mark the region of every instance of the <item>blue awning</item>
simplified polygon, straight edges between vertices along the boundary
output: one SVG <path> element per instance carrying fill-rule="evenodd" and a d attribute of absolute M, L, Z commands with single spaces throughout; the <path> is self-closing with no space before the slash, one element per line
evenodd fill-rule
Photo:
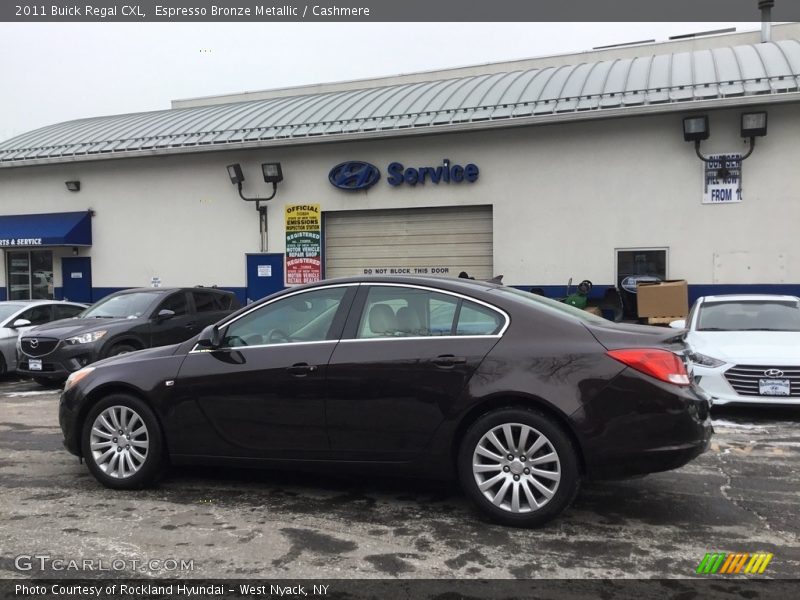
<path fill-rule="evenodd" d="M 0 216 L 0 247 L 75 246 L 91 246 L 92 242 L 91 227 L 91 214 L 88 210 L 81 212 L 53 213 Z"/>

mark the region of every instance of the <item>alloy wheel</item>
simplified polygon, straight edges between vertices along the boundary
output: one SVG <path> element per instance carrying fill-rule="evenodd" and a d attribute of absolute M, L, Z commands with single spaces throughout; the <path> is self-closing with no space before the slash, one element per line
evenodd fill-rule
<path fill-rule="evenodd" d="M 105 409 L 95 418 L 90 435 L 90 448 L 94 462 L 109 478 L 126 479 L 137 473 L 146 462 L 150 444 L 148 429 L 141 416 L 134 410 L 126 406 L 114 405 Z"/>

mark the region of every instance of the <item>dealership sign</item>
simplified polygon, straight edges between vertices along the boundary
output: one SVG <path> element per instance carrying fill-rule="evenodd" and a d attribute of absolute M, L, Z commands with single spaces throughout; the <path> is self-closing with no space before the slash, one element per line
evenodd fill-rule
<path fill-rule="evenodd" d="M 321 229 L 320 208 L 319 204 L 306 204 L 304 205 L 286 205 L 285 210 L 286 254 L 286 285 L 295 285 L 318 282 L 321 278 Z"/>
<path fill-rule="evenodd" d="M 720 204 L 742 202 L 742 156 L 739 152 L 731 154 L 718 154 L 710 155 L 708 161 L 704 163 L 704 191 L 702 204 Z"/>
<path fill-rule="evenodd" d="M 433 166 L 407 167 L 398 162 L 391 162 L 387 168 L 389 185 L 396 187 L 403 185 L 431 184 L 474 183 L 479 177 L 479 167 L 471 162 L 465 165 L 453 164 L 445 157 L 441 165 Z M 337 165 L 331 169 L 328 177 L 331 184 L 340 189 L 351 191 L 364 190 L 368 189 L 377 183 L 381 176 L 380 170 L 375 165 L 361 161 L 347 161 Z"/>

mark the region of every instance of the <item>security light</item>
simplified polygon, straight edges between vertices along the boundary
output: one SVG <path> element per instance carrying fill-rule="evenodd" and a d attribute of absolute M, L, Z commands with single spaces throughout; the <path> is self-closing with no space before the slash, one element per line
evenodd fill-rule
<path fill-rule="evenodd" d="M 237 163 L 227 166 L 227 170 L 232 184 L 241 184 L 245 179 L 240 164 Z"/>
<path fill-rule="evenodd" d="M 80 191 L 80 181 L 75 180 L 77 181 L 66 181 L 65 184 L 67 189 L 71 192 L 76 192 Z"/>
<path fill-rule="evenodd" d="M 693 141 L 696 142 L 708 139 L 710 134 L 708 118 L 705 114 L 704 116 L 688 117 L 683 119 L 683 124 L 684 140 L 689 142 Z"/>
<path fill-rule="evenodd" d="M 261 165 L 265 183 L 266 182 L 276 184 L 283 180 L 281 165 L 280 163 L 265 163 Z"/>
<path fill-rule="evenodd" d="M 767 112 L 755 112 L 753 113 L 743 113 L 741 116 L 741 137 L 745 138 L 754 137 L 762 137 L 767 135 Z"/>

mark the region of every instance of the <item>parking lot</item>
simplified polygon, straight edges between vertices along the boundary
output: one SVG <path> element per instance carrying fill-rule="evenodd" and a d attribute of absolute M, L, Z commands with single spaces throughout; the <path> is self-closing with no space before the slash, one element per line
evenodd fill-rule
<path fill-rule="evenodd" d="M 796 509 L 800 482 L 800 409 L 731 409 L 714 411 L 716 434 L 710 451 L 680 470 L 628 481 L 587 484 L 564 516 L 538 531 L 513 529 L 482 522 L 455 486 L 385 478 L 221 469 L 172 469 L 157 488 L 128 494 L 102 488 L 76 459 L 62 448 L 57 418 L 58 392 L 10 377 L 0 384 L 0 577 L 92 576 L 103 564 L 90 562 L 94 569 L 64 572 L 55 561 L 123 561 L 122 576 L 179 577 L 382 578 L 474 578 L 691 577 L 706 552 L 769 552 L 775 554 L 763 576 L 789 578 L 800 572 L 800 540 Z M 48 556 L 21 561 L 17 557 Z"/>

